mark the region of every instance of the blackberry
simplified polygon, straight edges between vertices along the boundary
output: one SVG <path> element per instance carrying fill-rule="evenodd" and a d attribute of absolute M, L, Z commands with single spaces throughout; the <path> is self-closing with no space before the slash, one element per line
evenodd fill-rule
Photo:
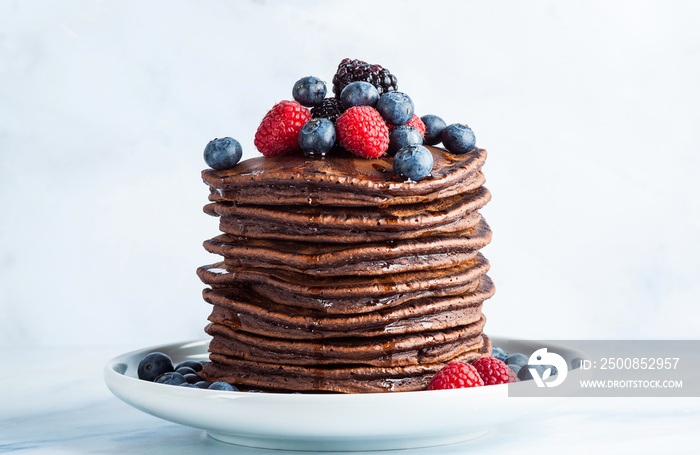
<path fill-rule="evenodd" d="M 340 102 L 339 98 L 325 98 L 320 105 L 316 106 L 311 109 L 311 113 L 313 118 L 325 118 L 329 120 L 335 124 L 336 120 L 342 113 L 344 111 Z"/>
<path fill-rule="evenodd" d="M 363 81 L 368 82 L 376 87 L 380 95 L 387 92 L 398 91 L 397 78 L 386 69 L 379 65 L 373 64 L 371 65 L 361 60 L 345 58 L 339 65 L 336 73 L 333 78 L 333 91 L 336 97 L 339 97 L 343 88 L 351 82 L 358 81 Z"/>

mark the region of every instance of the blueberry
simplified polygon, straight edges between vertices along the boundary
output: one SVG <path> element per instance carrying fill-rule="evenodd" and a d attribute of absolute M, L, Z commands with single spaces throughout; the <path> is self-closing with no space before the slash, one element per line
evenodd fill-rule
<path fill-rule="evenodd" d="M 438 144 L 441 140 L 441 135 L 446 126 L 446 122 L 440 117 L 435 115 L 430 114 L 420 117 L 425 126 L 426 131 L 425 132 L 424 143 L 428 145 L 433 145 Z"/>
<path fill-rule="evenodd" d="M 176 372 L 168 372 L 159 376 L 154 382 L 164 384 L 171 385 L 179 385 L 187 382 L 184 376 Z"/>
<path fill-rule="evenodd" d="M 521 366 L 527 365 L 529 361 L 529 357 L 521 353 L 514 353 L 507 356 L 505 360 L 505 363 L 510 366 L 511 365 L 517 365 Z"/>
<path fill-rule="evenodd" d="M 522 381 L 534 379 L 531 372 L 529 369 L 534 368 L 541 378 L 543 374 L 548 367 L 541 365 L 526 365 L 521 368 L 517 374 L 518 379 Z"/>
<path fill-rule="evenodd" d="M 198 372 L 202 370 L 203 366 L 201 362 L 193 360 L 184 360 L 186 361 L 181 362 L 175 366 L 175 368 L 176 372 L 179 368 L 183 367 L 187 367 L 191 368 L 196 372 Z"/>
<path fill-rule="evenodd" d="M 517 364 L 510 364 L 512 365 L 508 365 L 508 366 L 516 375 L 517 377 L 518 372 L 521 370 L 522 366 Z"/>
<path fill-rule="evenodd" d="M 393 162 L 393 169 L 396 174 L 406 177 L 415 182 L 419 181 L 431 173 L 433 166 L 433 157 L 431 152 L 425 147 L 421 145 L 410 145 L 403 148 L 396 153 Z"/>
<path fill-rule="evenodd" d="M 256 389 L 252 389 L 247 391 L 249 392 L 247 393 L 266 393 L 265 391 Z"/>
<path fill-rule="evenodd" d="M 409 96 L 401 92 L 392 91 L 382 94 L 377 103 L 376 108 L 387 123 L 394 125 L 402 125 L 410 121 L 414 114 L 414 105 Z"/>
<path fill-rule="evenodd" d="M 336 134 L 334 125 L 330 120 L 323 118 L 317 118 L 309 121 L 305 124 L 300 131 L 298 138 L 299 145 L 307 156 L 314 157 L 322 157 L 334 146 L 336 139 Z"/>
<path fill-rule="evenodd" d="M 493 347 L 492 350 L 492 357 L 497 358 L 497 359 L 505 362 L 505 360 L 508 354 L 502 349 L 498 347 Z"/>
<path fill-rule="evenodd" d="M 170 357 L 160 352 L 153 352 L 145 356 L 140 362 L 137 370 L 139 379 L 150 381 L 153 381 L 161 375 L 165 373 L 174 371 L 173 363 Z"/>
<path fill-rule="evenodd" d="M 204 153 L 204 159 L 207 165 L 214 169 L 220 170 L 233 168 L 240 160 L 242 156 L 242 149 L 240 143 L 236 140 L 229 137 L 217 138 L 209 142 L 205 148 Z"/>
<path fill-rule="evenodd" d="M 196 374 L 196 371 L 193 369 L 189 367 L 183 366 L 185 367 L 180 367 L 175 370 L 176 372 L 181 374 L 184 376 L 188 374 Z"/>
<path fill-rule="evenodd" d="M 475 148 L 476 141 L 475 136 L 471 128 L 464 124 L 451 124 L 444 129 L 441 135 L 441 140 L 446 149 L 450 152 L 456 154 L 464 154 L 469 152 Z"/>
<path fill-rule="evenodd" d="M 213 383 L 207 388 L 212 390 L 231 391 L 236 391 L 240 390 L 236 387 L 228 383 L 220 381 L 218 381 Z"/>
<path fill-rule="evenodd" d="M 395 155 L 398 151 L 407 146 L 412 145 L 423 145 L 423 140 L 421 134 L 416 128 L 410 125 L 401 125 L 391 128 L 389 135 L 389 145 L 387 153 L 391 156 Z"/>
<path fill-rule="evenodd" d="M 198 388 L 193 384 L 189 383 L 185 382 L 186 383 L 179 384 L 180 387 L 193 388 Z"/>
<path fill-rule="evenodd" d="M 196 384 L 198 382 L 202 381 L 201 377 L 196 374 L 185 374 L 184 377 L 188 383 L 192 384 Z"/>
<path fill-rule="evenodd" d="M 207 389 L 212 383 L 205 381 L 200 380 L 200 381 L 195 383 L 194 385 L 199 388 L 203 389 Z"/>
<path fill-rule="evenodd" d="M 297 81 L 294 85 L 292 92 L 293 98 L 302 105 L 308 107 L 320 105 L 326 95 L 327 90 L 325 82 L 314 76 L 308 76 Z"/>
<path fill-rule="evenodd" d="M 356 81 L 350 83 L 342 89 L 340 96 L 340 100 L 342 105 L 346 110 L 354 106 L 369 106 L 374 107 L 377 103 L 380 96 L 377 88 L 368 82 L 362 81 Z"/>

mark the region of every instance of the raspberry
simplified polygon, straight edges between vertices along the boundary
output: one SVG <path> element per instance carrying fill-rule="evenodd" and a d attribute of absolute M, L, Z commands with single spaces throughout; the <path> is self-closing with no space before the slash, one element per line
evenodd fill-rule
<path fill-rule="evenodd" d="M 298 141 L 298 133 L 307 121 L 311 120 L 311 112 L 296 101 L 282 101 L 274 106 L 264 117 L 255 134 L 254 145 L 264 156 L 269 157 L 277 155 L 301 150 Z"/>
<path fill-rule="evenodd" d="M 367 106 L 356 106 L 349 109 L 338 118 L 336 122 L 336 130 L 338 139 L 342 147 L 352 153 L 368 158 L 375 158 L 381 156 L 387 151 L 389 144 L 389 138 L 388 129 L 381 115 L 374 108 Z"/>
<path fill-rule="evenodd" d="M 424 123 L 423 122 L 418 116 L 414 114 L 410 121 L 405 124 L 411 126 L 412 126 L 418 130 L 423 138 L 425 137 L 426 128 Z M 390 131 L 394 126 L 394 125 L 387 124 L 387 125 Z"/>
<path fill-rule="evenodd" d="M 456 361 L 450 363 L 437 372 L 428 385 L 428 390 L 433 390 L 450 389 L 483 386 L 484 384 L 475 367 L 465 362 Z"/>
<path fill-rule="evenodd" d="M 502 361 L 493 357 L 482 357 L 473 361 L 472 365 L 476 370 L 483 381 L 485 385 L 503 384 L 511 382 L 516 382 L 517 378 L 514 372 Z"/>

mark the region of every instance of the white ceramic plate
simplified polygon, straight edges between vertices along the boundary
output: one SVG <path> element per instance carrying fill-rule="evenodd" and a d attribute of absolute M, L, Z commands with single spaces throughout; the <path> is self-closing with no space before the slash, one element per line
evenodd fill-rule
<path fill-rule="evenodd" d="M 508 398 L 508 385 L 502 385 L 450 390 L 367 394 L 295 394 L 228 392 L 178 387 L 139 380 L 136 374 L 138 363 L 149 352 L 160 351 L 170 356 L 175 363 L 190 359 L 199 360 L 207 358 L 208 339 L 153 347 L 124 354 L 113 359 L 105 366 L 104 375 L 107 386 L 120 399 L 142 411 L 169 421 L 206 430 L 210 436 L 218 440 L 239 445 L 273 449 L 329 451 L 351 451 L 414 448 L 456 443 L 481 436 L 492 427 L 536 413 L 554 404 L 557 398 Z M 557 351 L 570 361 L 581 353 L 558 346 Z M 493 346 L 504 345 L 504 339 L 492 336 Z M 524 345 L 521 352 L 530 352 L 532 347 Z"/>

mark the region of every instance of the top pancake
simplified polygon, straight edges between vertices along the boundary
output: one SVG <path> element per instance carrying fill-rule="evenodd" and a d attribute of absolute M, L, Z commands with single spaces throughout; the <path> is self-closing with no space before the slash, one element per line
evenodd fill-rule
<path fill-rule="evenodd" d="M 330 159 L 312 159 L 300 154 L 280 155 L 273 157 L 259 157 L 243 161 L 232 169 L 222 170 L 207 169 L 202 172 L 202 179 L 211 188 L 210 200 L 217 202 L 229 202 L 254 205 L 324 205 L 347 206 L 384 206 L 427 202 L 476 189 L 485 182 L 480 170 L 486 158 L 486 149 L 476 148 L 467 154 L 454 155 L 440 148 L 427 146 L 433 155 L 434 165 L 430 176 L 418 182 L 412 182 L 394 176 L 392 169 L 392 157 L 386 156 L 371 160 L 348 154 L 341 154 Z"/>

